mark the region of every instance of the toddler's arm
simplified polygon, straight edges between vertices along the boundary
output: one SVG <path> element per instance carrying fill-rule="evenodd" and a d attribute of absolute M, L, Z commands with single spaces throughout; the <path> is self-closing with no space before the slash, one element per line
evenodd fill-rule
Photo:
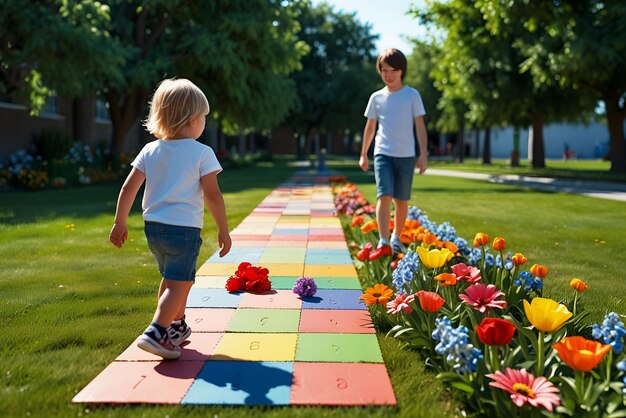
<path fill-rule="evenodd" d="M 225 256 L 230 250 L 232 244 L 229 232 L 224 201 L 217 180 L 217 171 L 206 175 L 201 178 L 201 182 L 203 189 L 205 201 L 216 223 L 218 230 L 218 243 L 221 249 L 218 256 L 222 257 Z"/>
<path fill-rule="evenodd" d="M 113 226 L 110 233 L 109 238 L 110 242 L 117 247 L 121 248 L 127 239 L 128 233 L 126 224 L 127 218 L 138 191 L 145 178 L 145 174 L 136 168 L 133 168 L 121 188 L 117 203 L 116 213 Z"/>

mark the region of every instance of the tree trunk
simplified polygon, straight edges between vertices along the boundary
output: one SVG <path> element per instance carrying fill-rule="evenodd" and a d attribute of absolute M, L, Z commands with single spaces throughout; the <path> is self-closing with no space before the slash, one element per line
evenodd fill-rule
<path fill-rule="evenodd" d="M 461 127 L 458 132 L 457 140 L 456 161 L 462 163 L 464 162 L 464 155 L 465 151 L 464 136 L 465 130 L 464 132 L 464 127 Z"/>
<path fill-rule="evenodd" d="M 126 94 L 121 94 L 110 90 L 106 97 L 110 107 L 110 113 L 112 125 L 112 135 L 110 147 L 110 157 L 113 162 L 118 162 L 125 148 L 124 143 L 128 133 L 135 122 L 137 122 L 145 106 L 141 104 L 144 100 L 144 95 L 139 92 L 133 92 Z"/>
<path fill-rule="evenodd" d="M 531 117 L 533 135 L 532 138 L 532 168 L 545 168 L 545 151 L 544 147 L 543 126 L 543 118 L 537 114 L 533 114 Z"/>
<path fill-rule="evenodd" d="M 476 128 L 475 131 L 475 146 L 474 150 L 473 155 L 474 158 L 478 158 L 480 154 L 480 129 Z M 484 152 L 483 150 L 483 154 L 484 156 Z"/>
<path fill-rule="evenodd" d="M 519 127 L 514 127 L 513 134 L 513 149 L 511 155 L 511 162 L 510 160 L 511 167 L 520 167 L 520 131 Z"/>
<path fill-rule="evenodd" d="M 485 131 L 484 146 L 483 145 L 482 162 L 484 164 L 491 164 L 491 129 L 486 127 Z"/>
<path fill-rule="evenodd" d="M 626 173 L 626 148 L 623 125 L 624 121 L 625 111 L 619 104 L 619 95 L 612 92 L 603 95 L 603 101 L 605 102 L 608 128 L 610 140 L 609 143 L 609 152 L 611 164 L 610 172 Z"/>

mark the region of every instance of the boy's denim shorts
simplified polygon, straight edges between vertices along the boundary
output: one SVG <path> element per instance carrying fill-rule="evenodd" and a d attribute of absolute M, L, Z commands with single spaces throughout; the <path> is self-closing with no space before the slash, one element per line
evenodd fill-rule
<path fill-rule="evenodd" d="M 154 222 L 145 222 L 144 230 L 147 239 L 148 245 L 157 262 L 159 271 L 164 279 L 183 281 L 195 281 L 196 264 L 202 242 L 200 234 L 201 229 L 192 227 L 170 225 Z"/>
<path fill-rule="evenodd" d="M 415 166 L 415 157 L 392 157 L 385 155 L 379 154 L 374 156 L 374 166 L 375 178 L 377 186 L 377 198 L 384 196 L 391 196 L 395 199 L 402 200 L 409 200 L 410 198 Z"/>

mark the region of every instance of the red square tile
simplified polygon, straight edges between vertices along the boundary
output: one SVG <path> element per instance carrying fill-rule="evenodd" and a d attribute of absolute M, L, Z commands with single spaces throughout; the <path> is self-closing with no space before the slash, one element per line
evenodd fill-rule
<path fill-rule="evenodd" d="M 119 362 L 115 361 L 108 366 L 91 382 L 73 398 L 73 402 L 124 403 L 146 403 L 179 404 L 205 363 L 201 361 L 173 361 L 151 362 Z"/>
<path fill-rule="evenodd" d="M 375 333 L 375 329 L 372 323 L 370 315 L 367 310 L 334 310 L 312 309 L 303 309 L 301 313 L 299 332 L 306 333 Z"/>
<path fill-rule="evenodd" d="M 305 363 L 295 362 L 293 373 L 293 382 L 290 403 L 295 404 L 323 405 L 395 405 L 396 401 L 392 386 L 384 364 L 346 363 Z"/>

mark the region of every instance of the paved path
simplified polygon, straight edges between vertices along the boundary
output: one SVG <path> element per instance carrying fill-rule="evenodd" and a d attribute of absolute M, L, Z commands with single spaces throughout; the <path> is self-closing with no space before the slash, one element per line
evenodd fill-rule
<path fill-rule="evenodd" d="M 233 247 L 230 253 L 221 259 L 215 253 L 198 269 L 195 283 L 187 301 L 187 319 L 194 331 L 182 349 L 182 357 L 176 361 L 164 361 L 131 345 L 76 396 L 74 402 L 111 403 L 231 404 L 236 405 L 370 405 L 397 404 L 368 310 L 359 298 L 362 290 L 335 208 L 328 177 L 298 173 L 273 191 L 232 231 Z M 228 293 L 223 286 L 242 260 L 268 268 L 273 290 L 260 295 L 248 293 Z M 295 280 L 302 276 L 314 277 L 318 288 L 316 296 L 300 298 L 292 292 Z"/>
<path fill-rule="evenodd" d="M 583 180 L 572 180 L 543 177 L 539 177 L 515 175 L 499 175 L 448 170 L 436 169 L 429 168 L 425 173 L 431 175 L 457 177 L 489 181 L 494 183 L 511 184 L 519 185 L 536 189 L 554 192 L 560 192 L 576 194 L 592 197 L 626 202 L 626 184 L 618 183 Z"/>

